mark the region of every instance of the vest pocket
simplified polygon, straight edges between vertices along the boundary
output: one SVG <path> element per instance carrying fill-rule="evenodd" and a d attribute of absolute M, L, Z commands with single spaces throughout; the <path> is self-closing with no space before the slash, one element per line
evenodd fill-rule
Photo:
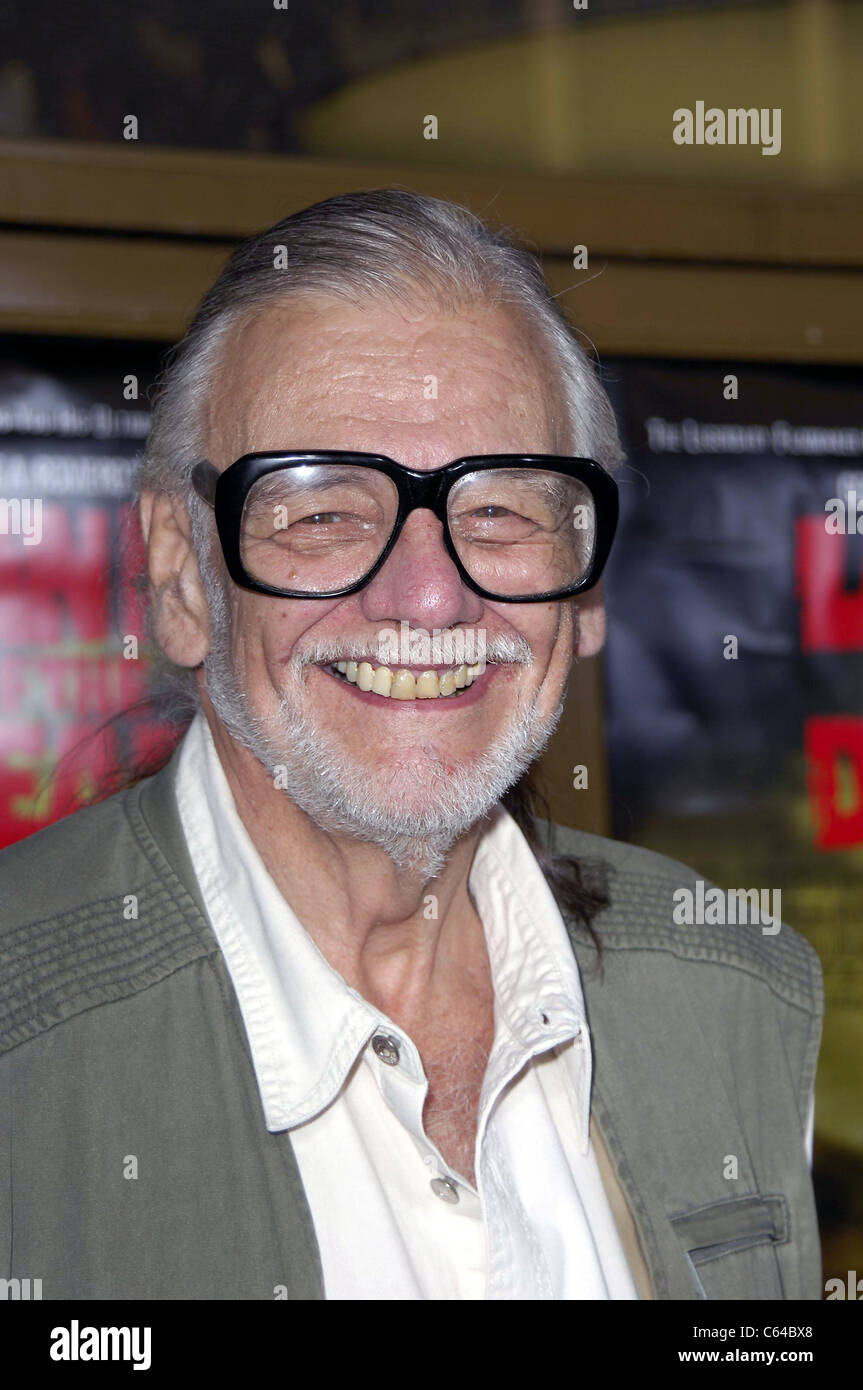
<path fill-rule="evenodd" d="M 690 1273 L 700 1298 L 708 1300 L 760 1300 L 783 1299 L 784 1291 L 775 1247 L 789 1240 L 789 1222 L 787 1202 L 782 1195 L 734 1198 L 707 1205 L 672 1218 L 672 1225 L 681 1241 Z"/>

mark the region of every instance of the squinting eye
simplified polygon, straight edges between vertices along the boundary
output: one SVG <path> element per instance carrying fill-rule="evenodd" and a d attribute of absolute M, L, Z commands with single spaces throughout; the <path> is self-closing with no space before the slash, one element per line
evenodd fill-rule
<path fill-rule="evenodd" d="M 342 514 L 334 512 L 328 513 L 317 513 L 300 519 L 295 524 L 318 523 L 330 523 L 341 520 Z"/>

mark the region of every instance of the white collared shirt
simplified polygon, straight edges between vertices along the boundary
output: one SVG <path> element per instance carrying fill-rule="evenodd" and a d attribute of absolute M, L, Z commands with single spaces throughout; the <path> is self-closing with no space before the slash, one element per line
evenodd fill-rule
<path fill-rule="evenodd" d="M 268 1130 L 289 1132 L 320 1247 L 326 1299 L 636 1299 L 637 1295 L 589 1139 L 589 1108 L 592 1058 L 579 972 L 561 915 L 536 859 L 514 821 L 501 807 L 477 847 L 469 887 L 485 931 L 495 996 L 495 1034 L 479 1102 L 475 1187 L 449 1167 L 424 1130 L 422 1119 L 427 1083 L 419 1053 L 408 1035 L 352 988 L 326 960 L 275 885 L 238 814 L 205 717 L 199 711 L 184 739 L 176 783 L 178 806 L 199 886 L 242 1011 Z"/>

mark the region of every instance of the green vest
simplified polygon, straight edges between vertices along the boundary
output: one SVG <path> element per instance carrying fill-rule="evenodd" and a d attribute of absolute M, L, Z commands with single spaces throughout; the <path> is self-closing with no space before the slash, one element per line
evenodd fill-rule
<path fill-rule="evenodd" d="M 238 1000 L 203 905 L 173 796 L 177 754 L 159 774 L 0 853 L 0 1278 L 41 1280 L 43 1299 L 320 1299 L 324 1297 L 318 1243 L 288 1132 L 267 1132 Z M 756 926 L 674 926 L 673 890 L 695 885 L 694 871 L 650 851 L 558 827 L 558 847 L 583 859 L 604 863 L 611 902 L 594 920 L 603 946 L 601 962 L 585 928 L 566 918 L 581 976 L 594 1049 L 592 1113 L 633 1216 L 656 1299 L 821 1299 L 823 1290 L 813 1190 L 804 1150 L 806 1112 L 816 1067 L 823 1003 L 820 966 L 812 948 L 788 927 L 767 936 Z"/>

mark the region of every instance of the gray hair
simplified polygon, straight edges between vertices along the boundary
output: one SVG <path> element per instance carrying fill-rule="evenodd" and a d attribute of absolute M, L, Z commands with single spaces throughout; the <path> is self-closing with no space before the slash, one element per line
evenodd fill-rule
<path fill-rule="evenodd" d="M 446 311 L 478 303 L 513 307 L 536 333 L 557 373 L 567 450 L 594 459 L 612 472 L 623 459 L 613 409 L 596 370 L 544 279 L 538 259 L 461 205 L 391 187 L 336 196 L 307 207 L 242 242 L 200 303 L 184 337 L 170 353 L 159 379 L 149 438 L 137 479 L 138 496 L 145 489 L 182 497 L 190 516 L 193 538 L 208 598 L 214 635 L 228 615 L 225 597 L 212 556 L 212 529 L 208 510 L 190 485 L 191 468 L 205 451 L 208 397 L 230 329 L 253 310 L 297 296 L 340 298 L 353 303 L 374 299 L 411 304 L 431 302 Z M 286 268 L 276 269 L 276 250 Z M 167 675 L 184 678 L 168 664 Z"/>
<path fill-rule="evenodd" d="M 477 302 L 515 306 L 538 331 L 558 369 L 569 449 L 613 469 L 623 460 L 614 414 L 596 370 L 550 290 L 537 259 L 460 205 L 398 189 L 385 188 L 336 196 L 297 212 L 242 243 L 202 300 L 181 342 L 173 351 L 160 378 L 149 439 L 139 475 L 139 488 L 183 495 L 195 505 L 189 482 L 191 466 L 203 451 L 206 401 L 221 350 L 231 327 L 251 310 L 303 294 L 357 300 L 376 298 L 414 303 L 428 298 L 446 310 Z M 285 269 L 274 269 L 275 248 L 284 248 Z"/>

